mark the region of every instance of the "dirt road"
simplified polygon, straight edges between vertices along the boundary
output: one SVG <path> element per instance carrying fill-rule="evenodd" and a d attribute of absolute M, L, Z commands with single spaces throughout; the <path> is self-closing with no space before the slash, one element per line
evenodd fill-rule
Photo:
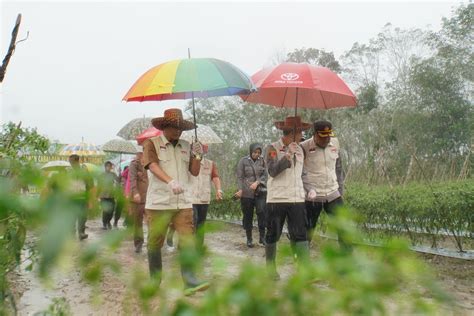
<path fill-rule="evenodd" d="M 130 289 L 137 274 L 146 276 L 148 272 L 146 252 L 139 254 L 133 253 L 133 244 L 132 240 L 127 240 L 112 255 L 120 264 L 123 273 L 119 276 L 107 270 L 98 287 L 91 287 L 81 280 L 80 271 L 71 267 L 71 264 L 62 264 L 63 269 L 55 269 L 50 284 L 42 284 L 33 272 L 20 270 L 13 275 L 14 289 L 17 296 L 17 307 L 20 315 L 32 315 L 37 312 L 47 309 L 53 298 L 65 297 L 74 315 L 119 315 L 140 314 L 139 304 L 135 295 Z M 245 244 L 245 233 L 239 225 L 223 224 L 220 228 L 206 235 L 206 242 L 212 258 L 205 262 L 202 277 L 215 282 L 220 278 L 238 275 L 239 265 L 248 260 L 264 265 L 264 248 L 259 245 L 249 250 Z M 466 315 L 474 314 L 474 262 L 428 255 L 419 255 L 423 260 L 433 267 L 446 290 L 455 296 Z M 164 271 L 162 286 L 181 283 L 175 261 L 177 251 L 165 245 L 163 249 Z M 108 232 L 101 230 L 101 224 L 98 219 L 87 223 L 88 227 L 89 239 L 83 242 L 82 246 L 96 240 Z M 279 266 L 279 271 L 283 278 L 292 272 L 294 267 L 290 259 Z M 175 287 L 169 295 L 176 298 L 182 295 L 182 291 Z M 313 255 L 317 257 L 319 247 L 315 246 L 311 250 Z M 204 294 L 198 293 L 190 300 L 198 300 Z M 157 304 L 152 304 L 152 308 L 158 308 Z M 258 236 L 256 230 L 253 235 Z"/>

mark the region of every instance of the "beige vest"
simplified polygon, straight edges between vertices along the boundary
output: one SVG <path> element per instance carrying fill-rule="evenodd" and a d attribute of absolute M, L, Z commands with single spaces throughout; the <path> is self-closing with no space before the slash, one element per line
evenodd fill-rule
<path fill-rule="evenodd" d="M 196 177 L 192 176 L 193 185 L 192 186 L 193 204 L 210 204 L 211 196 L 211 181 L 212 181 L 211 177 L 213 162 L 205 158 L 204 157 L 201 161 L 200 174 Z"/>
<path fill-rule="evenodd" d="M 145 208 L 153 210 L 171 210 L 192 208 L 192 200 L 191 179 L 192 175 L 189 173 L 190 153 L 190 144 L 186 141 L 180 139 L 175 147 L 162 135 L 150 139 L 154 144 L 159 160 L 159 166 L 168 176 L 177 181 L 183 186 L 184 192 L 177 195 L 173 194 L 168 184 L 159 179 L 148 169 L 149 186 L 148 187 Z"/>
<path fill-rule="evenodd" d="M 304 154 L 302 148 L 298 146 L 296 154 L 296 164 L 294 164 L 294 160 L 291 161 L 291 168 L 287 168 L 275 177 L 268 176 L 267 185 L 267 203 L 295 203 L 304 202 L 305 198 L 305 192 L 303 186 L 302 175 L 304 158 Z M 277 160 L 286 159 L 284 156 L 287 150 L 280 139 L 280 140 L 271 145 L 277 150 Z"/>
<path fill-rule="evenodd" d="M 305 149 L 306 155 L 304 165 L 306 174 L 304 177 L 304 181 L 307 187 L 314 189 L 316 191 L 317 197 L 324 197 L 333 194 L 338 191 L 339 186 L 337 179 L 335 167 L 336 167 L 336 161 L 339 156 L 339 143 L 336 137 L 331 139 L 327 147 L 323 149 L 317 146 L 314 141 L 313 137 L 300 144 Z"/>

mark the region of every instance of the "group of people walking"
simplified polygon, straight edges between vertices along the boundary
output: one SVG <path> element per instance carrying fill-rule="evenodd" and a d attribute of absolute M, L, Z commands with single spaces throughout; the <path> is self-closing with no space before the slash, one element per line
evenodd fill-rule
<path fill-rule="evenodd" d="M 302 122 L 299 116 L 275 122 L 275 127 L 283 132 L 280 139 L 266 146 L 257 143 L 250 145 L 249 155 L 240 159 L 237 168 L 238 190 L 233 196 L 240 200 L 248 248 L 254 247 L 252 235 L 254 211 L 257 217 L 260 244 L 265 247 L 265 256 L 269 272 L 278 280 L 275 262 L 277 245 L 286 222 L 291 246 L 298 260 L 309 259 L 309 242 L 321 211 L 333 214 L 337 207 L 342 205 L 343 177 L 338 141 L 334 136 L 331 123 L 327 121 L 318 121 L 313 124 Z M 143 152 L 139 152 L 129 166 L 131 214 L 134 236 L 135 252 L 141 252 L 143 244 L 143 220 L 145 215 L 148 226 L 147 251 L 150 275 L 160 282 L 163 267 L 161 250 L 168 230 L 168 238 L 175 230 L 179 236 L 179 252 L 194 251 L 204 248 L 204 226 L 211 197 L 211 184 L 215 185 L 216 201 L 223 198 L 221 183 L 215 163 L 204 157 L 209 147 L 199 142 L 190 143 L 180 138 L 182 132 L 195 128 L 194 123 L 184 119 L 180 109 L 167 109 L 164 116 L 152 119 L 152 125 L 164 132 L 160 135 L 143 141 Z M 186 289 L 190 293 L 208 288 L 209 283 L 196 278 L 195 264 L 186 260 L 181 260 L 181 273 Z M 101 199 L 104 209 L 104 226 L 110 225 L 110 204 L 108 192 L 103 192 Z M 313 127 L 313 136 L 301 143 L 303 132 Z M 108 181 L 115 181 L 111 175 Z M 109 167 L 106 162 L 106 173 Z"/>

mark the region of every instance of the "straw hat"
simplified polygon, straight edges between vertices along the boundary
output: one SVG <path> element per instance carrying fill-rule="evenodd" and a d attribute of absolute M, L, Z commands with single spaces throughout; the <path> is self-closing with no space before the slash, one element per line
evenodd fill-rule
<path fill-rule="evenodd" d="M 183 131 L 190 130 L 195 128 L 195 124 L 190 121 L 184 120 L 182 113 L 180 109 L 173 108 L 165 110 L 163 117 L 159 117 L 152 119 L 151 123 L 156 129 L 162 130 L 167 127 L 174 127 L 179 129 Z"/>

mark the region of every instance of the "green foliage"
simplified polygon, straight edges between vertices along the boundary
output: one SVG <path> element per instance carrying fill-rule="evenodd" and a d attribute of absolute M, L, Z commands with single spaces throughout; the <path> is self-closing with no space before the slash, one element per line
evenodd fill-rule
<path fill-rule="evenodd" d="M 157 297 L 162 302 L 177 301 L 171 307 L 161 306 L 159 312 L 165 315 L 254 314 L 271 315 L 290 314 L 307 315 L 328 315 L 336 313 L 356 313 L 360 314 L 387 313 L 387 302 L 397 300 L 402 312 L 430 313 L 438 303 L 448 302 L 446 298 L 433 282 L 428 270 L 415 260 L 404 243 L 391 241 L 378 250 L 355 247 L 353 252 L 342 249 L 330 242 L 324 245 L 317 260 L 310 264 L 299 265 L 295 272 L 288 278 L 276 283 L 268 275 L 263 265 L 247 263 L 241 267 L 238 278 L 221 278 L 198 303 L 174 296 L 170 288 L 183 286 L 172 283 L 165 288 L 159 288 L 157 280 L 150 280 L 146 274 L 133 273 L 130 288 L 139 300 L 145 314 L 150 312 L 150 305 Z M 44 178 L 41 174 L 33 172 L 28 176 L 24 175 L 30 169 L 21 169 L 16 172 L 20 177 L 45 188 L 41 198 L 35 197 L 30 198 L 15 191 L 12 181 L 3 179 L 0 183 L 11 191 L 0 195 L 1 212 L 6 215 L 17 214 L 25 218 L 25 228 L 39 238 L 31 246 L 37 254 L 38 273 L 46 278 L 64 252 L 78 241 L 72 242 L 71 220 L 77 216 L 77 205 L 68 191 L 71 173 L 60 173 L 49 181 L 40 180 L 35 177 Z M 124 273 L 113 255 L 128 236 L 128 231 L 109 232 L 97 241 L 89 241 L 82 247 L 73 246 L 78 258 L 74 263 L 80 270 L 84 279 L 92 285 L 99 285 L 107 269 L 116 275 Z M 356 244 L 362 239 L 348 214 L 342 214 L 336 221 L 327 221 L 328 229 L 338 232 L 347 241 Z M 224 201 L 212 204 L 210 212 L 223 217 L 237 211 L 240 217 L 239 201 L 230 200 L 231 191 L 229 190 Z M 201 262 L 202 252 L 192 251 L 176 257 L 182 264 Z M 63 315 L 68 313 L 67 306 L 64 301 L 55 301 L 45 315 Z M 5 275 L 19 261 L 12 260 L 9 267 L 1 266 L 2 285 L 7 288 Z M 280 248 L 279 260 L 291 257 L 289 247 L 283 244 Z M 12 242 L 6 245 L 18 253 L 23 243 Z M 217 268 L 225 264 L 226 258 L 216 259 L 212 266 Z M 325 297 L 325 301 L 314 300 L 314 297 Z M 462 207 L 472 207 L 472 201 Z M 466 200 L 469 188 L 462 198 Z M 179 279 L 176 275 L 170 279 Z"/>
<path fill-rule="evenodd" d="M 460 251 L 464 250 L 463 243 L 467 238 L 473 239 L 474 205 L 474 181 L 468 180 L 448 183 L 444 182 L 431 185 L 413 183 L 405 186 L 392 187 L 388 186 L 372 186 L 351 184 L 346 191 L 346 201 L 361 217 L 361 226 L 367 234 L 373 238 L 380 237 L 377 233 L 382 230 L 385 236 L 390 235 L 394 236 L 407 235 L 413 244 L 420 243 L 427 235 L 432 245 L 436 247 L 441 237 L 440 234 L 449 234 Z"/>
<path fill-rule="evenodd" d="M 65 316 L 72 315 L 71 309 L 68 303 L 64 297 L 60 297 L 62 298 L 54 298 L 52 299 L 52 303 L 48 308 L 47 310 L 40 312 L 34 314 L 34 316 Z"/>
<path fill-rule="evenodd" d="M 427 268 L 413 258 L 405 242 L 389 238 L 406 234 L 413 245 L 428 237 L 434 247 L 441 239 L 439 233 L 449 233 L 460 251 L 464 249 L 468 238 L 473 239 L 474 184 L 470 175 L 470 151 L 472 147 L 472 71 L 473 57 L 472 36 L 472 3 L 458 7 L 451 17 L 444 19 L 441 31 L 429 33 L 418 29 L 404 30 L 387 24 L 377 36 L 365 43 L 355 43 L 339 62 L 331 52 L 315 48 L 296 49 L 286 56 L 288 61 L 305 62 L 326 66 L 348 78 L 357 93 L 360 108 L 323 111 L 299 111 L 304 121 L 326 118 L 332 121 L 342 147 L 342 156 L 348 175 L 346 203 L 359 218 L 357 222 L 366 235 L 361 235 L 346 215 L 334 221 L 326 219 L 322 227 L 342 234 L 356 244 L 366 238 L 386 241 L 380 249 L 356 247 L 353 252 L 344 251 L 330 242 L 324 244 L 316 261 L 299 267 L 288 279 L 275 283 L 268 276 L 264 267 L 249 263 L 242 265 L 238 277 L 219 280 L 199 302 L 179 298 L 172 307 L 162 306 L 159 311 L 166 315 L 254 314 L 265 315 L 295 314 L 300 315 L 428 313 L 435 311 L 436 303 L 448 301 L 432 279 Z M 3 126 L 0 135 L 0 171 L 4 178 L 0 178 L 0 314 L 5 313 L 9 288 L 6 275 L 25 260 L 43 277 L 47 277 L 62 255 L 73 245 L 73 224 L 81 210 L 73 193 L 68 190 L 72 181 L 71 174 L 58 174 L 50 179 L 36 168 L 21 160 L 23 154 L 46 153 L 50 142 L 35 130 L 8 123 Z M 199 100 L 197 107 L 198 122 L 212 127 L 225 143 L 211 146 L 209 157 L 216 161 L 226 189 L 225 200 L 211 204 L 209 211 L 211 217 L 239 221 L 241 217 L 240 202 L 230 199 L 235 190 L 235 166 L 241 157 L 248 154 L 248 145 L 253 142 L 269 143 L 281 136 L 272 123 L 294 113 L 291 109 L 280 109 L 262 105 L 246 104 L 239 97 Z M 111 255 L 127 236 L 125 232 L 114 232 L 97 241 L 77 248 L 77 264 L 87 282 L 97 286 L 108 269 L 119 275 L 123 272 Z M 163 302 L 177 299 L 158 287 L 158 281 L 138 272 L 133 274 L 130 290 L 136 294 L 145 312 L 150 312 L 148 306 L 157 296 Z M 65 301 L 58 299 L 44 315 L 62 315 L 71 313 Z M 410 180 L 453 179 L 458 177 L 468 180 L 432 184 L 410 183 Z M 201 261 L 201 253 L 194 251 L 177 258 L 187 263 Z M 28 186 L 35 186 L 41 197 L 24 194 Z M 289 246 L 282 245 L 279 256 L 290 255 Z M 215 267 L 225 265 L 225 258 L 218 258 L 211 264 Z M 397 311 L 387 310 L 387 303 L 395 301 Z M 27 232 L 38 237 L 25 245 Z M 97 206 L 88 205 L 92 216 L 97 215 Z M 94 204 L 94 194 L 85 196 L 84 200 Z M 116 197 L 124 204 L 125 200 L 120 194 Z M 383 182 L 385 186 L 369 185 Z"/>
<path fill-rule="evenodd" d="M 249 263 L 243 265 L 237 278 L 224 280 L 214 285 L 199 303 L 191 302 L 182 299 L 178 301 L 172 315 L 329 315 L 339 314 L 364 315 L 394 313 L 408 314 L 412 313 L 427 314 L 434 312 L 437 305 L 432 302 L 448 302 L 449 298 L 440 290 L 437 284 L 431 281 L 430 273 L 411 255 L 406 242 L 395 240 L 385 244 L 380 248 L 358 248 L 353 251 L 348 251 L 331 243 L 324 245 L 319 256 L 315 262 L 298 265 L 297 269 L 289 278 L 277 282 L 273 281 L 264 267 Z M 349 224 L 351 220 L 347 212 L 341 212 L 338 217 L 329 221 L 329 229 L 343 233 L 355 242 L 360 241 L 361 235 Z M 388 310 L 386 303 L 393 298 L 397 300 L 396 311 Z M 429 292 L 433 301 L 424 298 L 425 291 Z M 325 298 L 320 300 L 314 298 Z"/>
<path fill-rule="evenodd" d="M 474 238 L 474 215 L 472 211 L 474 207 L 474 181 L 472 180 L 449 182 L 442 182 L 431 185 L 414 183 L 404 186 L 393 186 L 383 185 L 374 186 L 352 183 L 347 186 L 344 197 L 345 201 L 359 217 L 358 224 L 369 240 L 376 240 L 385 239 L 389 236 L 393 237 L 401 235 L 407 235 L 414 246 L 427 238 L 433 247 L 437 246 L 443 234 L 449 234 L 460 251 L 464 250 L 464 245 Z M 237 190 L 228 190 L 222 201 L 211 203 L 209 210 L 209 216 L 216 219 L 240 221 L 242 217 L 240 206 L 240 202 L 232 199 L 232 194 Z M 324 222 L 321 226 L 325 226 Z"/>
<path fill-rule="evenodd" d="M 26 128 L 22 128 L 21 123 L 16 126 L 13 122 L 9 122 L 1 127 L 0 136 L 0 158 L 5 157 L 9 157 L 17 159 L 22 157 L 23 154 L 42 153 L 46 153 L 50 145 L 47 138 L 39 134 L 36 129 Z"/>

